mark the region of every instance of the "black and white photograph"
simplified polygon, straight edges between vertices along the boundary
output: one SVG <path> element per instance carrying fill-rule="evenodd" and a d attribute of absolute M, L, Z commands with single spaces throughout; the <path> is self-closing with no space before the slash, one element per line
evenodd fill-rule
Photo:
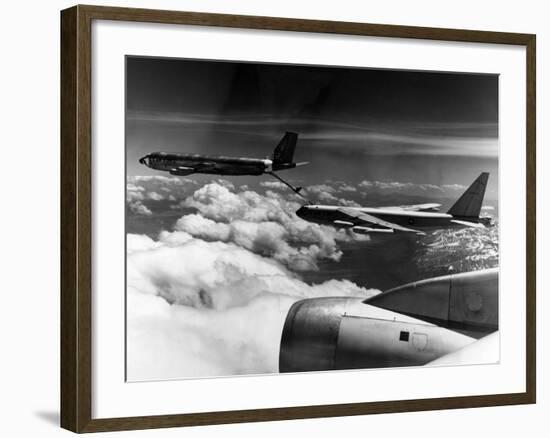
<path fill-rule="evenodd" d="M 479 365 L 499 362 L 499 77 L 495 74 L 425 71 L 126 56 L 126 178 L 126 379 L 130 382 L 361 369 Z"/>

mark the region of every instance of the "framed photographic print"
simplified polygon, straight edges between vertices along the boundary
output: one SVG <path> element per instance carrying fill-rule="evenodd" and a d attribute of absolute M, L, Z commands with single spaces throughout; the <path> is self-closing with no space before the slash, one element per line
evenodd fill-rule
<path fill-rule="evenodd" d="M 535 35 L 524 34 L 87 6 L 76 6 L 61 13 L 61 235 L 61 426 L 76 432 L 87 432 L 535 403 Z"/>

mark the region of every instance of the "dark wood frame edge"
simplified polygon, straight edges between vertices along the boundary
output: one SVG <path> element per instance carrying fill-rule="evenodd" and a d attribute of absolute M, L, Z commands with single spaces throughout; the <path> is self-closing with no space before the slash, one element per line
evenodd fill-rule
<path fill-rule="evenodd" d="M 536 403 L 536 118 L 536 35 L 527 34 L 311 20 L 155 10 L 78 5 L 61 12 L 61 345 L 61 427 L 76 432 L 90 432 L 297 419 L 493 406 Z M 91 380 L 91 166 L 91 22 L 95 19 L 133 21 L 327 33 L 519 45 L 525 46 L 527 53 L 526 125 L 527 183 L 527 225 L 526 248 L 527 254 L 526 391 L 522 393 L 313 406 L 119 418 L 92 419 Z"/>

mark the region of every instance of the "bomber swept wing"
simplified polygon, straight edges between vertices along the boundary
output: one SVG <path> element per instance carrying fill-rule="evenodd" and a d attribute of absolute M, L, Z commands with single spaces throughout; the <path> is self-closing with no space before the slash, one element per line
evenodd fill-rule
<path fill-rule="evenodd" d="M 397 224 L 386 221 L 378 218 L 374 216 L 360 211 L 355 209 L 347 208 L 339 208 L 338 211 L 349 217 L 354 222 L 352 223 L 362 222 L 368 225 L 369 224 L 381 227 L 386 229 L 390 229 L 395 231 L 415 233 L 421 235 L 425 235 L 425 233 L 421 231 L 414 229 L 404 227 Z"/>
<path fill-rule="evenodd" d="M 460 220 L 454 219 L 449 222 L 454 223 L 467 227 L 482 229 L 486 227 L 481 223 L 476 223 L 465 220 Z"/>
<path fill-rule="evenodd" d="M 389 209 L 407 211 L 430 212 L 436 212 L 440 210 L 441 204 L 437 203 L 427 203 L 423 204 L 411 205 L 396 206 L 384 207 L 385 209 Z"/>

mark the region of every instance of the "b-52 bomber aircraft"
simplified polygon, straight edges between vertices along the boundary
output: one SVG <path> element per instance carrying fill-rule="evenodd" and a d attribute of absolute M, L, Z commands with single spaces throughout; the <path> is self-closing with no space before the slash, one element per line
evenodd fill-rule
<path fill-rule="evenodd" d="M 434 212 L 440 204 L 428 204 L 398 208 L 394 207 L 378 208 L 351 207 L 318 205 L 304 205 L 295 213 L 300 217 L 308 221 L 349 229 L 359 234 L 405 232 L 423 235 L 421 228 L 467 227 L 482 228 L 486 225 L 490 225 L 490 217 L 479 217 L 488 180 L 489 173 L 483 172 L 479 176 L 446 213 Z"/>
<path fill-rule="evenodd" d="M 140 163 L 152 169 L 168 172 L 172 175 L 185 176 L 197 173 L 202 174 L 227 175 L 256 175 L 269 174 L 288 186 L 293 191 L 299 194 L 301 187 L 294 187 L 276 174 L 277 171 L 290 169 L 309 163 L 305 162 L 294 163 L 293 157 L 297 141 L 298 134 L 291 132 L 286 132 L 274 151 L 272 157 L 263 159 L 239 157 L 212 156 L 197 154 L 184 154 L 160 152 L 150 153 L 139 159 Z"/>

